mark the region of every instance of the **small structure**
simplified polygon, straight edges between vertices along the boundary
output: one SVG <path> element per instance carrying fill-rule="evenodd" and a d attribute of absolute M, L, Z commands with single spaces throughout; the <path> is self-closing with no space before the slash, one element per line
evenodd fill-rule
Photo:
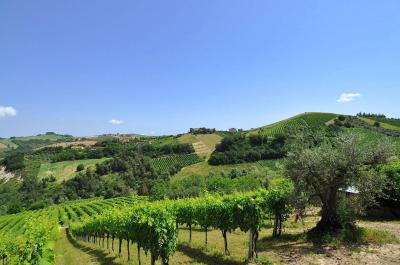
<path fill-rule="evenodd" d="M 234 133 L 238 132 L 237 131 L 237 129 L 235 128 L 229 128 L 229 130 L 227 131 Z"/>

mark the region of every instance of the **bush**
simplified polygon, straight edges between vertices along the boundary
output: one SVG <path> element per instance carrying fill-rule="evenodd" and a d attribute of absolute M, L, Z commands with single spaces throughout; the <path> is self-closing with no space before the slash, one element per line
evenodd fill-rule
<path fill-rule="evenodd" d="M 76 172 L 79 172 L 84 170 L 85 168 L 86 167 L 82 164 L 79 164 L 76 169 Z"/>
<path fill-rule="evenodd" d="M 21 169 L 25 167 L 24 160 L 25 155 L 21 152 L 14 152 L 4 158 L 3 163 L 7 171 L 15 171 Z"/>
<path fill-rule="evenodd" d="M 233 164 L 248 162 L 253 162 L 261 160 L 283 158 L 286 154 L 284 147 L 286 140 L 286 136 L 279 134 L 271 140 L 264 136 L 258 135 L 254 135 L 247 137 L 243 135 L 226 136 L 226 137 L 222 139 L 221 143 L 216 146 L 216 150 L 212 154 L 208 162 L 210 165 Z"/>

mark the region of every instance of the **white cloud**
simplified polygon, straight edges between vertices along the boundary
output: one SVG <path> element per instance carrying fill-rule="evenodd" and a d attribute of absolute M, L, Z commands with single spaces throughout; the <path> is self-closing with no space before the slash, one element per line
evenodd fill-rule
<path fill-rule="evenodd" d="M 4 106 L 0 106 L 0 118 L 7 117 L 11 117 L 16 116 L 16 111 L 13 107 L 9 106 L 5 107 Z"/>
<path fill-rule="evenodd" d="M 120 125 L 125 121 L 122 120 L 113 119 L 109 120 L 109 124 L 110 123 L 114 125 Z"/>
<path fill-rule="evenodd" d="M 359 93 L 342 93 L 339 98 L 338 100 L 337 98 L 337 102 L 342 103 L 344 103 L 352 101 L 357 97 L 359 97 L 362 95 Z"/>

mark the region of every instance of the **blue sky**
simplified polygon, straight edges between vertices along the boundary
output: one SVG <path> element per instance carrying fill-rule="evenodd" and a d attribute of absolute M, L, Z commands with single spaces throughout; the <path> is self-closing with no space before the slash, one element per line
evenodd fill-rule
<path fill-rule="evenodd" d="M 221 129 L 234 127 L 246 129 L 263 125 L 306 111 L 320 111 L 353 114 L 359 111 L 380 112 L 393 117 L 400 117 L 399 101 L 400 95 L 400 1 L 296 1 L 237 1 L 233 0 L 181 1 L 120 1 L 43 0 L 31 1 L 5 0 L 0 2 L 0 136 L 4 137 L 35 134 L 51 131 L 81 135 L 121 132 L 126 133 L 165 134 L 184 132 L 190 127 L 206 126 Z M 337 101 L 342 93 L 355 93 L 353 100 L 342 102 Z"/>

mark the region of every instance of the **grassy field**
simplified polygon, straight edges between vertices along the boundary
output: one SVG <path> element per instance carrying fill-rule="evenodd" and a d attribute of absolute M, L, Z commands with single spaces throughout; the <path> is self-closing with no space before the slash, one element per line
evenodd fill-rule
<path fill-rule="evenodd" d="M 209 157 L 214 150 L 215 150 L 215 146 L 222 140 L 222 136 L 219 135 L 215 133 L 211 134 L 201 134 L 197 135 L 191 134 L 185 134 L 181 135 L 178 139 L 179 142 L 184 143 L 188 143 L 193 144 L 196 153 L 202 157 L 205 158 Z"/>
<path fill-rule="evenodd" d="M 94 165 L 104 161 L 108 158 L 102 158 L 100 159 L 91 159 L 81 160 L 65 161 L 54 163 L 47 162 L 41 164 L 38 176 L 39 179 L 53 175 L 59 182 L 72 178 L 76 173 L 76 168 L 79 164 L 83 164 L 86 168 Z"/>
<path fill-rule="evenodd" d="M 202 142 L 213 152 L 215 149 L 216 144 L 218 144 L 222 139 L 222 137 L 216 134 L 206 134 L 202 135 L 198 135 L 196 136 L 198 140 Z"/>
<path fill-rule="evenodd" d="M 380 122 L 380 127 L 387 129 L 396 130 L 400 130 L 400 127 L 389 124 L 388 123 Z M 369 124 L 370 125 L 374 125 L 376 121 L 372 119 L 364 117 L 357 117 L 361 120 Z"/>
<path fill-rule="evenodd" d="M 247 163 L 228 165 L 219 165 L 217 166 L 209 165 L 206 161 L 191 165 L 182 169 L 182 170 L 172 177 L 175 180 L 186 176 L 193 175 L 201 176 L 206 177 L 212 172 L 219 172 L 223 171 L 227 173 L 234 169 L 245 169 L 249 170 L 254 169 L 263 169 L 268 168 L 271 176 L 280 176 L 280 172 L 279 168 L 281 163 L 279 160 L 267 160 L 261 161 L 251 163 Z"/>
<path fill-rule="evenodd" d="M 186 133 L 188 134 L 184 134 L 179 137 L 178 140 L 181 143 L 188 143 L 192 144 L 193 143 L 198 142 L 198 140 L 196 136 L 197 135 Z"/>
<path fill-rule="evenodd" d="M 11 148 L 17 148 L 18 146 L 9 139 L 1 139 L 0 142 L 1 143 L 5 145 L 6 147 Z"/>

